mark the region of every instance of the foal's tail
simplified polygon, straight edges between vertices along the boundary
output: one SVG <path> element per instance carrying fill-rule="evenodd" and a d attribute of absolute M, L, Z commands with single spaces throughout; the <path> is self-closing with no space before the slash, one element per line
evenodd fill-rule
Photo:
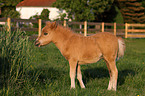
<path fill-rule="evenodd" d="M 125 43 L 123 39 L 118 37 L 119 50 L 118 51 L 118 56 L 117 60 L 119 60 L 119 58 L 124 56 L 125 48 Z"/>

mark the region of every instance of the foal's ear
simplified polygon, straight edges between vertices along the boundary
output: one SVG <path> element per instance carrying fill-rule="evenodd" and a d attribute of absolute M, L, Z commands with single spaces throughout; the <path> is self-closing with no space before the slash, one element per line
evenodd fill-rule
<path fill-rule="evenodd" d="M 52 23 L 50 21 L 46 21 L 45 23 L 46 25 L 50 25 Z"/>
<path fill-rule="evenodd" d="M 50 28 L 52 29 L 56 29 L 57 28 L 57 24 L 56 21 L 54 22 L 52 22 Z"/>

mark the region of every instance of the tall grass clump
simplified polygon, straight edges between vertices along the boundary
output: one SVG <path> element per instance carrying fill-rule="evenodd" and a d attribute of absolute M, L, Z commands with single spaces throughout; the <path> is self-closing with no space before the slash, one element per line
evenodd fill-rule
<path fill-rule="evenodd" d="M 1 89 L 0 94 L 5 95 L 10 95 L 10 89 L 11 91 L 16 89 L 15 86 L 23 83 L 24 81 L 24 75 L 26 72 L 28 65 L 29 67 L 30 61 L 30 53 L 31 53 L 30 49 L 30 45 L 28 39 L 28 38 L 25 34 L 25 32 L 21 32 L 20 30 L 13 31 L 9 31 L 5 30 L 8 28 L 4 27 L 0 32 L 0 81 L 1 87 L 0 87 L 2 90 Z M 14 96 L 14 93 L 13 94 Z"/>

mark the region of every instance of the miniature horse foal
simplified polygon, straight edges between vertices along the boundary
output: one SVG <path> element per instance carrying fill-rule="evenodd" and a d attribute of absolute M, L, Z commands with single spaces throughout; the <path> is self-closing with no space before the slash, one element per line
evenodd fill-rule
<path fill-rule="evenodd" d="M 42 32 L 40 36 L 38 36 L 37 41 L 36 39 L 35 45 L 39 47 L 51 43 L 49 42 L 53 42 L 57 47 L 60 51 L 63 56 L 69 61 L 70 69 L 71 87 L 71 88 L 75 88 L 75 83 L 76 69 L 77 67 L 77 78 L 79 81 L 81 88 L 85 88 L 85 86 L 83 82 L 82 77 L 80 66 L 80 65 L 85 64 L 93 63 L 98 61 L 100 58 L 104 58 L 105 61 L 109 71 L 110 78 L 108 88 L 108 90 L 112 90 L 116 91 L 117 85 L 118 71 L 116 67 L 116 61 L 117 55 L 119 59 L 121 57 L 124 55 L 125 45 L 123 39 L 117 37 L 110 33 L 104 32 L 98 33 L 94 35 L 85 37 L 79 34 L 77 34 L 73 32 L 68 28 L 65 28 L 61 26 L 56 24 L 56 22 L 47 22 L 46 26 L 42 29 Z"/>

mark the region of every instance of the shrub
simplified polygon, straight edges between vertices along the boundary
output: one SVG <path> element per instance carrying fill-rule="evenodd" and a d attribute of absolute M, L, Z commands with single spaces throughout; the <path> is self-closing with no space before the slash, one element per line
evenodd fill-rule
<path fill-rule="evenodd" d="M 27 36 L 25 36 L 25 33 L 20 31 L 21 30 L 13 31 L 7 31 L 6 28 L 3 28 L 2 31 L 0 31 L 0 63 L 0 81 L 1 79 L 0 83 L 4 85 L 0 85 L 2 86 L 6 88 L 7 89 L 2 91 L 7 91 L 7 96 L 10 88 L 9 89 L 10 85 L 12 89 L 16 84 L 18 84 L 23 83 L 24 75 L 27 69 L 27 68 L 30 64 L 30 53 L 31 53 L 29 41 Z"/>

